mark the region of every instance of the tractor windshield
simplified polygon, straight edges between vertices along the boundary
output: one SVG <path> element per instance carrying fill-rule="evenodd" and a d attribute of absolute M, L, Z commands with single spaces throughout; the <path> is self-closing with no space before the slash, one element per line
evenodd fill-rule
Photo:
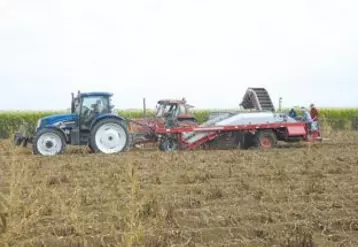
<path fill-rule="evenodd" d="M 170 113 L 175 115 L 176 112 L 178 107 L 177 104 L 157 104 L 156 109 L 157 107 L 156 113 L 156 117 L 159 118 L 163 117 L 167 114 Z"/>
<path fill-rule="evenodd" d="M 89 97 L 85 97 L 83 98 L 82 107 L 84 112 L 103 113 L 108 113 L 110 112 L 109 107 L 109 101 L 107 97 L 101 96 L 93 96 Z"/>
<path fill-rule="evenodd" d="M 179 106 L 179 114 L 186 114 L 187 113 L 187 109 L 186 109 L 185 105 L 181 104 Z"/>

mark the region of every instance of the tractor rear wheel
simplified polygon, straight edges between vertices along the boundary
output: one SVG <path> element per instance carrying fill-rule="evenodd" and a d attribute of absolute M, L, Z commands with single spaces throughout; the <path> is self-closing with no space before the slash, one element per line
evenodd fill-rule
<path fill-rule="evenodd" d="M 97 122 L 91 131 L 90 145 L 94 152 L 101 152 L 107 154 L 118 153 L 126 150 L 130 142 L 130 138 L 128 130 L 124 124 L 120 120 L 116 119 L 104 119 Z"/>
<path fill-rule="evenodd" d="M 266 149 L 272 148 L 276 146 L 277 142 L 277 138 L 274 132 L 270 130 L 265 130 L 263 131 L 258 131 L 256 134 L 256 145 L 255 145 L 257 148 Z"/>
<path fill-rule="evenodd" d="M 33 152 L 35 155 L 50 156 L 61 154 L 64 152 L 66 145 L 66 140 L 64 135 L 60 130 L 49 128 L 45 128 L 36 133 L 36 134 L 33 140 Z"/>

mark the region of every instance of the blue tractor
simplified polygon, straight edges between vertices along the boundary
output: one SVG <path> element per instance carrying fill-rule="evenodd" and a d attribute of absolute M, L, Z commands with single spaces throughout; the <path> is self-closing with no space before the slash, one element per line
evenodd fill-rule
<path fill-rule="evenodd" d="M 96 92 L 84 93 L 78 92 L 77 96 L 72 95 L 71 113 L 67 114 L 52 115 L 39 119 L 37 125 L 34 136 L 29 137 L 25 136 L 21 133 L 16 133 L 14 139 L 16 145 L 21 145 L 25 146 L 29 143 L 32 143 L 33 154 L 45 156 L 51 156 L 63 153 L 65 149 L 66 145 L 86 145 L 94 152 L 99 152 L 107 154 L 118 153 L 126 150 L 130 144 L 130 136 L 125 119 L 119 115 L 112 112 L 111 98 L 114 94 L 105 92 Z"/>

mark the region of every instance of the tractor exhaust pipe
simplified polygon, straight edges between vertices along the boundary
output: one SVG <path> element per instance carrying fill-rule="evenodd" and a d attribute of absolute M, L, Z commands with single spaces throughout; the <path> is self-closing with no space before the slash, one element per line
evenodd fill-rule
<path fill-rule="evenodd" d="M 146 103 L 146 99 L 144 96 L 143 101 L 143 114 L 144 118 L 147 118 Z"/>

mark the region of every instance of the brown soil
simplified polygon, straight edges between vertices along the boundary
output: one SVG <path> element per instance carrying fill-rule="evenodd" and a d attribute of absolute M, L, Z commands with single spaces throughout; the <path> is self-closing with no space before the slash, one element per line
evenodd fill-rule
<path fill-rule="evenodd" d="M 291 145 L 266 151 L 251 150 L 207 151 L 189 151 L 174 153 L 135 150 L 119 155 L 88 154 L 88 150 L 71 149 L 61 156 L 50 158 L 32 156 L 30 149 L 16 148 L 8 141 L 0 141 L 0 191 L 4 198 L 0 198 L 0 246 L 190 246 L 290 246 L 294 247 L 329 246 L 358 246 L 358 133 L 335 133 L 327 143 Z"/>

